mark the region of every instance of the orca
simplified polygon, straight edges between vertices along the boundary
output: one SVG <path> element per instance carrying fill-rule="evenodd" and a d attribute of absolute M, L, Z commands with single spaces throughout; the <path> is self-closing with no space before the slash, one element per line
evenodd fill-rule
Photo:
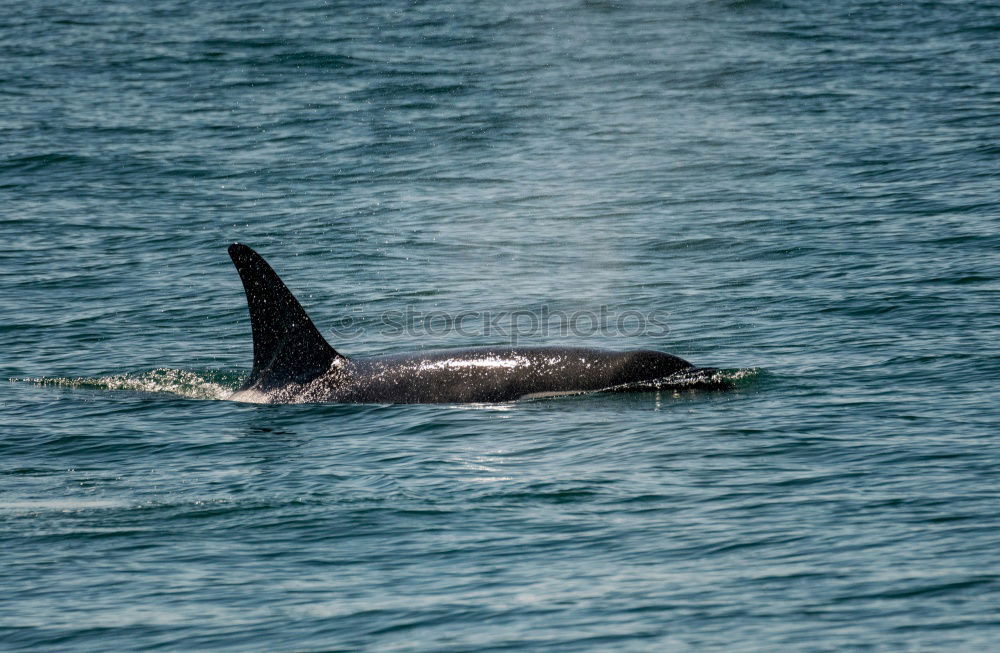
<path fill-rule="evenodd" d="M 619 351 L 573 346 L 490 346 L 354 358 L 343 355 L 328 344 L 300 304 L 272 268 L 255 250 L 236 242 L 227 249 L 243 283 L 249 310 L 253 342 L 253 369 L 243 385 L 228 399 L 257 403 L 499 403 L 532 398 L 599 391 L 638 391 L 676 388 L 727 389 L 731 385 L 713 368 L 698 368 L 677 356 L 650 350 Z"/>

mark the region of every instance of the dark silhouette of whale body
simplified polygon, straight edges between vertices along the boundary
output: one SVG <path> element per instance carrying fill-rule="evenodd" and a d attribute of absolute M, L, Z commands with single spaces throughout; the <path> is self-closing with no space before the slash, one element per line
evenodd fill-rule
<path fill-rule="evenodd" d="M 250 314 L 254 352 L 253 369 L 243 386 L 230 397 L 234 400 L 261 403 L 331 402 L 336 403 L 464 403 L 505 402 L 528 398 L 598 391 L 635 391 L 680 388 L 726 389 L 730 385 L 713 369 L 697 368 L 677 356 L 649 350 L 617 351 L 580 347 L 531 347 L 491 346 L 350 359 L 334 350 L 319 333 L 309 316 L 268 263 L 250 247 L 234 243 L 228 250 L 244 285 Z"/>

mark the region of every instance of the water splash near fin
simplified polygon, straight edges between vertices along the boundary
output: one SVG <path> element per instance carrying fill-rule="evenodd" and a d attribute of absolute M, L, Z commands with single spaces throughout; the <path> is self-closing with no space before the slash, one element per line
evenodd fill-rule
<path fill-rule="evenodd" d="M 33 383 L 39 385 L 78 389 L 162 393 L 195 399 L 222 400 L 229 398 L 238 387 L 243 379 L 243 375 L 235 372 L 207 371 L 197 372 L 165 368 L 160 368 L 148 371 L 93 377 L 70 378 L 66 377 L 14 378 L 9 380 Z"/>

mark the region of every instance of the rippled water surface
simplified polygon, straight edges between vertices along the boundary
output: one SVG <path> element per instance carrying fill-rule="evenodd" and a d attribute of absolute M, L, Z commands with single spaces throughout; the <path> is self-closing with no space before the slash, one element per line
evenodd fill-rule
<path fill-rule="evenodd" d="M 594 1 L 474 2 L 171 2 L 8 2 L 0 19 L 0 378 L 0 481 L 0 648 L 5 650 L 446 651 L 809 651 L 990 650 L 1000 639 L 1000 454 L 996 384 L 1000 373 L 1000 117 L 1000 13 L 995 2 Z M 523 332 L 518 343 L 659 349 L 739 376 L 736 391 L 598 394 L 494 405 L 248 405 L 224 400 L 248 373 L 252 354 L 244 292 L 225 250 L 235 240 L 253 245 L 272 262 L 337 349 L 350 356 L 509 342 L 510 335 L 471 319 L 469 329 L 386 327 L 385 315 L 540 314 L 655 316 L 666 328 Z"/>

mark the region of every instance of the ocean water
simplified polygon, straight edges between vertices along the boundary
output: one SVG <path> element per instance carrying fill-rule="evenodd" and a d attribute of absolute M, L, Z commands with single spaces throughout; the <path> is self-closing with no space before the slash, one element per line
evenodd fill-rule
<path fill-rule="evenodd" d="M 1000 373 L 1000 9 L 995 2 L 533 0 L 529 2 L 99 2 L 4 3 L 0 29 L 0 649 L 43 651 L 986 651 L 1000 641 L 1000 450 L 996 386 Z M 251 343 L 244 293 L 225 248 L 239 240 L 268 257 L 338 351 L 358 355 L 509 342 L 659 349 L 729 371 L 737 390 L 586 395 L 499 405 L 249 405 L 224 400 L 250 371 Z M 565 333 L 530 322 L 545 310 L 610 324 Z M 473 315 L 466 329 L 447 328 L 456 315 Z M 399 314 L 417 317 L 403 329 L 389 328 Z M 618 318 L 650 320 L 638 330 Z"/>

